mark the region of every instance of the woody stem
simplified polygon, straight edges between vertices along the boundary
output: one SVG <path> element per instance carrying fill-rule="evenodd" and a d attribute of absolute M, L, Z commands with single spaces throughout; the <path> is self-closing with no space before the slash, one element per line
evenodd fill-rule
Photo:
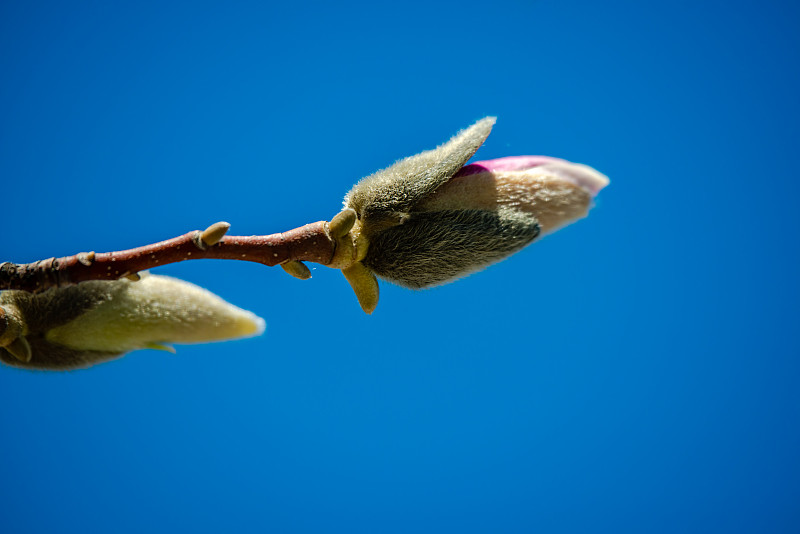
<path fill-rule="evenodd" d="M 217 223 L 204 232 L 195 231 L 161 242 L 123 251 L 103 253 L 83 253 L 61 258 L 51 258 L 27 264 L 16 264 L 8 262 L 0 264 L 0 290 L 10 289 L 40 292 L 52 287 L 61 287 L 89 280 L 113 280 L 128 276 L 135 276 L 138 272 L 171 263 L 197 259 L 225 259 L 257 262 L 270 267 L 292 261 L 309 261 L 328 265 L 333 258 L 336 246 L 335 240 L 328 234 L 326 221 L 319 221 L 281 233 L 261 236 L 223 236 L 228 227 L 227 223 Z"/>

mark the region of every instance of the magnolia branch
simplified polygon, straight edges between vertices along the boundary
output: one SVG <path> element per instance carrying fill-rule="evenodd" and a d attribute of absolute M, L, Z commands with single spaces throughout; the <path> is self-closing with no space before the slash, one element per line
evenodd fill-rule
<path fill-rule="evenodd" d="M 310 271 L 301 261 L 308 261 L 329 265 L 333 260 L 337 245 L 336 236 L 330 234 L 329 222 L 319 221 L 286 232 L 261 236 L 224 236 L 231 225 L 223 222 L 216 223 L 204 231 L 195 231 L 161 242 L 123 251 L 102 253 L 86 252 L 67 257 L 46 259 L 26 264 L 18 264 L 7 262 L 0 264 L 0 290 L 22 290 L 37 293 L 53 287 L 62 287 L 90 280 L 114 280 L 127 277 L 137 281 L 139 272 L 163 265 L 187 260 L 204 259 L 224 259 L 256 262 L 269 266 L 281 265 L 287 272 L 301 279 L 310 278 Z"/>

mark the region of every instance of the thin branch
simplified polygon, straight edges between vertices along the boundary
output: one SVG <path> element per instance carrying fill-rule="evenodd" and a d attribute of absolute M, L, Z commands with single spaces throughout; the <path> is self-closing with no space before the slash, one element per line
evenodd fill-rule
<path fill-rule="evenodd" d="M 51 258 L 26 264 L 16 264 L 8 262 L 0 264 L 0 290 L 10 289 L 40 292 L 52 287 L 62 287 L 90 280 L 113 280 L 125 277 L 136 279 L 138 272 L 171 263 L 197 259 L 226 259 L 256 262 L 267 266 L 292 265 L 300 261 L 309 261 L 327 265 L 332 262 L 336 248 L 336 240 L 329 234 L 326 221 L 319 221 L 286 232 L 262 236 L 223 236 L 230 226 L 226 223 L 216 223 L 204 231 L 193 231 L 178 237 L 157 243 L 123 251 L 103 253 L 88 252 L 60 258 Z"/>

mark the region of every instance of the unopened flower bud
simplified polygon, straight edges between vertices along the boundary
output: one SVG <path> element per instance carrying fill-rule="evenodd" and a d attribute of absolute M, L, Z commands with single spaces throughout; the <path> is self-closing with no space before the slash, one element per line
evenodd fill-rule
<path fill-rule="evenodd" d="M 35 294 L 22 291 L 6 291 L 0 294 L 0 331 L 0 358 L 3 362 L 13 366 L 44 369 L 65 369 L 85 367 L 119 357 L 132 350 L 151 348 L 170 350 L 169 343 L 201 343 L 257 335 L 264 330 L 264 321 L 253 314 L 230 304 L 208 291 L 190 283 L 166 276 L 144 274 L 140 280 L 92 281 Z M 23 340 L 31 348 L 26 357 L 17 340 Z"/>
<path fill-rule="evenodd" d="M 527 156 L 503 158 L 464 166 L 488 136 L 495 121 L 494 117 L 488 117 L 459 133 L 440 147 L 405 159 L 360 181 L 345 197 L 345 208 L 355 210 L 357 218 L 351 234 L 358 254 L 355 260 L 379 277 L 410 288 L 424 288 L 452 281 L 503 259 L 527 245 L 540 235 L 553 231 L 586 215 L 596 194 L 608 184 L 608 178 L 589 167 L 545 156 Z"/>

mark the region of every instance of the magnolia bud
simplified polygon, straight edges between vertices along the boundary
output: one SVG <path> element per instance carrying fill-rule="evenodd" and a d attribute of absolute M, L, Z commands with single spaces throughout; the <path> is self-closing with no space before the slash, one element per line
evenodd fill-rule
<path fill-rule="evenodd" d="M 505 258 L 529 244 L 539 235 L 553 231 L 586 215 L 596 194 L 608 184 L 608 178 L 589 167 L 545 156 L 511 157 L 465 165 L 489 134 L 496 119 L 489 117 L 464 130 L 440 147 L 405 159 L 360 181 L 345 197 L 345 208 L 354 210 L 358 218 L 351 231 L 356 253 L 354 260 L 370 273 L 409 288 L 424 288 L 452 281 Z M 366 273 L 347 267 L 358 274 L 357 283 L 347 276 L 364 306 L 358 287 L 368 287 Z M 378 302 L 375 290 L 371 308 Z"/>
<path fill-rule="evenodd" d="M 86 367 L 121 356 L 129 351 L 147 348 L 171 350 L 165 343 L 200 343 L 256 335 L 264 331 L 264 321 L 251 313 L 229 304 L 212 293 L 193 284 L 166 276 L 144 274 L 140 280 L 90 281 L 63 288 L 57 288 L 38 294 L 21 291 L 6 291 L 0 294 L 0 360 L 12 366 L 45 369 L 65 369 Z"/>

